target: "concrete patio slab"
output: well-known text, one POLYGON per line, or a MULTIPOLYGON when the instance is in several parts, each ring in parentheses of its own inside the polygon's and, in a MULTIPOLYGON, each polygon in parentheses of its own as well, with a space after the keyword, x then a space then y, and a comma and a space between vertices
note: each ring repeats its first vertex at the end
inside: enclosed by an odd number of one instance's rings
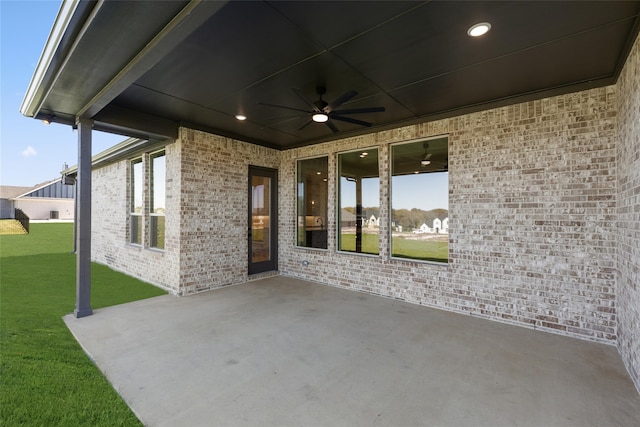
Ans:
POLYGON ((570 426, 640 426, 640 399, 614 347, 535 331, 284 277, 271 278, 186 297, 164 296, 97 310, 92 317, 77 319, 71 315, 63 318, 75 337, 146 426, 570 426))

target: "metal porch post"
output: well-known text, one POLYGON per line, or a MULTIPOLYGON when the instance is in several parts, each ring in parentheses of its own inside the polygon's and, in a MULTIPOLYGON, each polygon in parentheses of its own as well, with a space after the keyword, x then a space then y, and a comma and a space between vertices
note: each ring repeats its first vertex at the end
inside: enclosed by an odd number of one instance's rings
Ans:
POLYGON ((78 117, 76 122, 78 134, 78 164, 76 210, 76 246, 77 252, 76 281, 76 305, 74 313, 76 318, 88 316, 92 314, 90 303, 91 257, 91 176, 92 130, 93 120, 78 117))
POLYGON ((78 227, 79 217, 78 194, 78 182, 76 178, 76 183, 74 186, 74 223, 73 246, 73 253, 77 255, 77 243, 78 227))
POLYGON ((355 246, 355 250, 358 254, 362 252, 362 227, 363 217, 362 194, 362 177, 356 177, 356 225, 355 246))

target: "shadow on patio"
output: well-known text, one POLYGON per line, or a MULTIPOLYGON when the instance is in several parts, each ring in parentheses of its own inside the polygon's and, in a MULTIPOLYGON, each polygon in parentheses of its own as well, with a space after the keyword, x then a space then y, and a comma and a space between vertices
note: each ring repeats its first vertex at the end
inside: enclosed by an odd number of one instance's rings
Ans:
POLYGON ((69 314, 64 320, 83 347, 146 426, 202 425, 229 426, 375 426, 625 426, 640 425, 640 396, 635 389, 614 347, 568 338, 283 277, 275 277, 182 298, 163 296, 98 310, 91 317, 76 319, 69 314))

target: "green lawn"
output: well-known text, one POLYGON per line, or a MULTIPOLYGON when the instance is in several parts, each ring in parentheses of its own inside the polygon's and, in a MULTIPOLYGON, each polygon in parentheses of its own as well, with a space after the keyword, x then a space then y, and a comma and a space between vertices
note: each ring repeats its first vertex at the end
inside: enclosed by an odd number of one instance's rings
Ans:
POLYGON ((448 242, 428 241, 413 240, 397 237, 392 238, 392 256, 422 260, 440 262, 448 262, 448 242))
MULTIPOLYGON (((440 262, 448 262, 448 242, 424 241, 394 237, 392 241, 392 256, 421 260, 440 262)), ((379 254, 379 235, 375 234, 363 233, 362 248, 362 253, 375 254, 379 254)), ((340 250, 347 251, 355 251, 355 234, 341 234, 341 246, 340 250)))
MULTIPOLYGON (((373 254, 379 254, 379 234, 362 233, 362 253, 373 254)), ((355 234, 347 234, 341 234, 341 241, 340 250, 344 251, 348 251, 355 252, 355 234)))
MULTIPOLYGON (((135 416, 85 354, 70 333, 61 319, 63 315, 73 312, 75 301, 75 256, 71 254, 73 225, 68 223, 31 224, 30 235, 0 235, 0 425, 15 426, 23 425, 46 426, 120 426, 141 425, 135 416)), ((111 270, 104 266, 92 264, 92 309, 165 294, 162 290, 111 270)))

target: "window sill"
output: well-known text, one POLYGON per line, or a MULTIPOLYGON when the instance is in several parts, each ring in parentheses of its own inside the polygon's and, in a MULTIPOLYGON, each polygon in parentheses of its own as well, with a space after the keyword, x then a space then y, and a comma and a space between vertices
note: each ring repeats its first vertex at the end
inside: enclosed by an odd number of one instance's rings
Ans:
POLYGON ((361 253, 348 251, 338 250, 335 252, 338 254, 352 255, 355 256, 373 258, 380 258, 380 254, 361 253))
POLYGON ((449 266, 449 262, 441 262, 428 260, 424 260, 409 258, 397 257, 391 256, 390 259, 392 261, 400 261, 409 263, 420 264, 425 264, 429 265, 447 267, 449 266))
POLYGON ((294 249, 304 250, 308 250, 316 252, 327 252, 329 251, 328 248, 319 248, 309 247, 294 245, 294 249))

